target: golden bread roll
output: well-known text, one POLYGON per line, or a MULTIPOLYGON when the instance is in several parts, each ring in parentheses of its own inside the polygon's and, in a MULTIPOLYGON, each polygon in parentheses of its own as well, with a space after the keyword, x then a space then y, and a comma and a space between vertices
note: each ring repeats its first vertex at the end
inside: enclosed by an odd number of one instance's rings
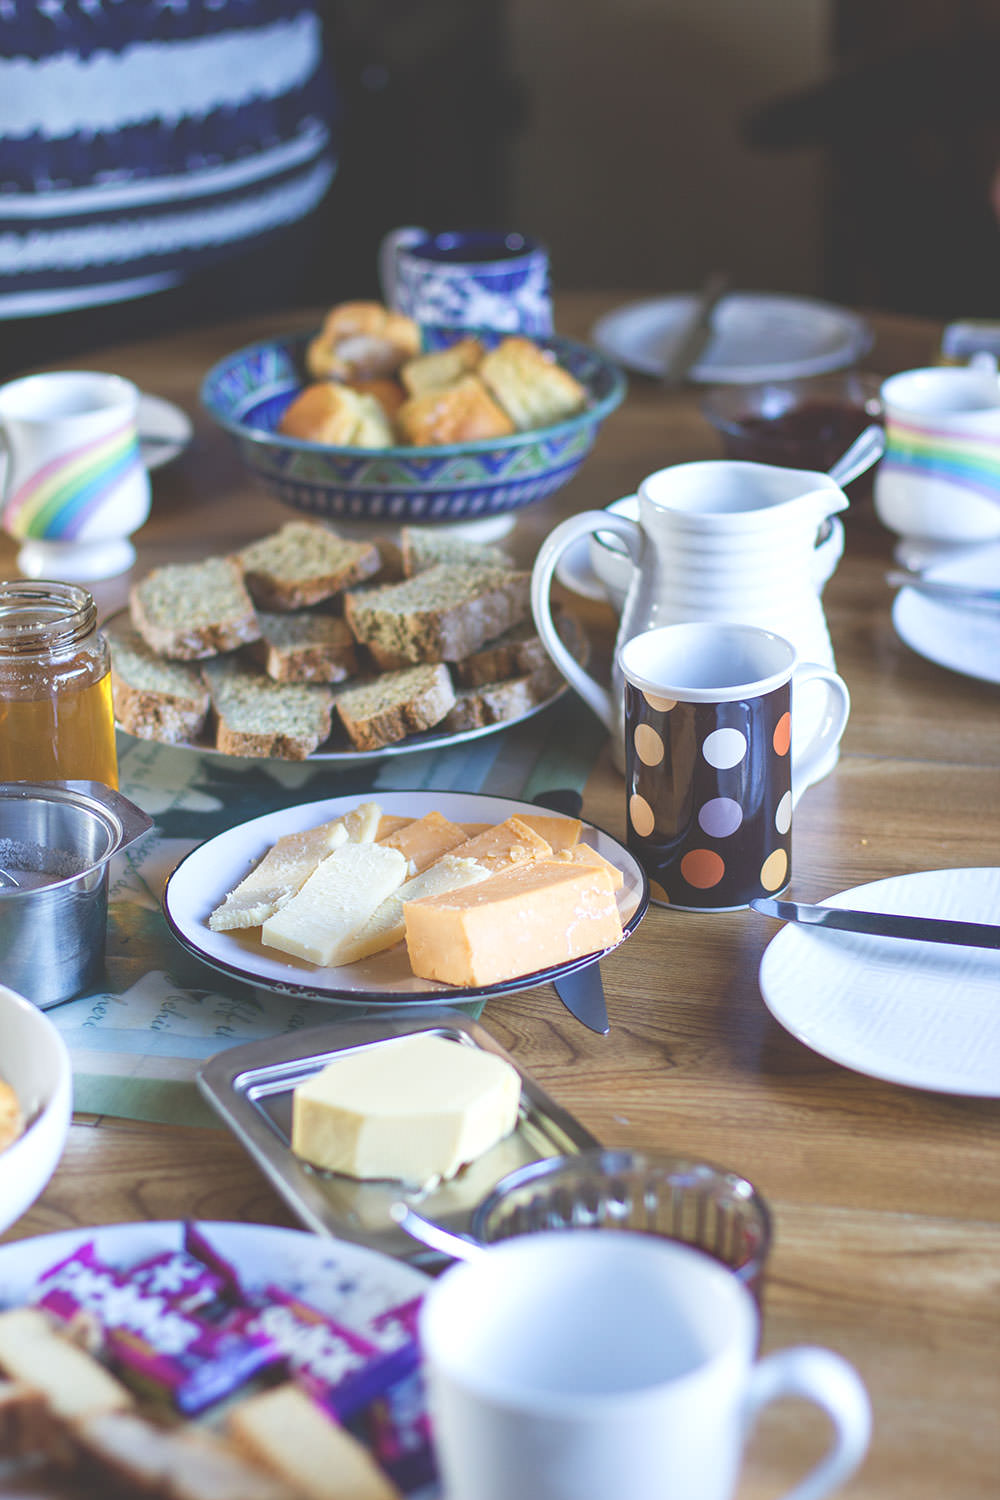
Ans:
POLYGON ((317 378, 349 379, 378 377, 393 374, 404 362, 420 353, 421 343, 419 326, 406 315, 394 312, 375 302, 356 301, 339 304, 328 313, 320 332, 307 346, 306 363, 309 373, 317 378))
POLYGON ((516 430, 513 421, 495 401, 476 374, 468 374, 450 386, 425 392, 404 402, 397 414, 397 424, 403 442, 417 446, 442 445, 511 435, 516 430))
POLYGON ((397 378, 387 377, 355 378, 342 382, 358 393, 375 397, 390 421, 408 394, 397 378))
POLYGON ((560 366, 552 353, 543 349, 524 336, 508 336, 483 358, 477 374, 520 430, 545 427, 566 419, 582 410, 586 402, 586 389, 567 371, 560 366))
POLYGON ((392 426, 379 401, 373 396, 332 381, 321 381, 304 388, 285 410, 279 424, 279 430, 283 435, 333 446, 384 447, 393 445, 395 436, 392 426))
POLYGON ((485 354, 485 347, 478 338, 471 336, 462 339, 447 348, 420 355, 406 362, 399 372, 401 382, 410 396, 420 395, 427 391, 451 385, 464 375, 477 369, 485 354))

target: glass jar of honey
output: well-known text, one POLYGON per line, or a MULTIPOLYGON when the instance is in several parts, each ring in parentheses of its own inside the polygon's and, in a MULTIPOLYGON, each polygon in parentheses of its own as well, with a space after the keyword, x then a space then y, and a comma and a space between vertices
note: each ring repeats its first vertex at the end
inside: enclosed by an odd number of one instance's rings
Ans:
POLYGON ((118 774, 108 645, 97 627, 97 607, 89 591, 75 584, 43 580, 0 581, 0 781, 94 780, 117 789, 118 774))

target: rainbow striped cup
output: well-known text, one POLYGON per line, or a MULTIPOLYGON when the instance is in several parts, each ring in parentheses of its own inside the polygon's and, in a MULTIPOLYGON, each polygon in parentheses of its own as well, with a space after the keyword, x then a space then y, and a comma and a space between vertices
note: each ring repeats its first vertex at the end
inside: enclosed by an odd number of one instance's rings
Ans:
POLYGON ((905 540, 941 547, 982 543, 1000 538, 1000 383, 995 367, 969 365, 964 367, 930 367, 902 372, 883 382, 881 389, 887 444, 874 479, 874 505, 881 522, 905 540))
POLYGON ((129 569, 136 552, 128 538, 147 520, 150 508, 150 482, 140 454, 137 420, 140 393, 132 383, 114 374, 85 371, 61 371, 27 376, 0 386, 0 432, 4 453, 2 528, 22 543, 17 564, 25 576, 79 579, 110 577, 129 569))

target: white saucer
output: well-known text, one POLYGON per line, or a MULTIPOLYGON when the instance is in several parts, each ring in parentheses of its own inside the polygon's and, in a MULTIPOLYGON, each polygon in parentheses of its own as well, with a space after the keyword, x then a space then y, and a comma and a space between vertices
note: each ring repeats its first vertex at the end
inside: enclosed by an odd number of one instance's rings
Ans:
POLYGON ((138 421, 140 436, 140 452, 146 468, 151 471, 176 458, 189 443, 193 434, 192 421, 180 407, 160 397, 142 391, 139 402, 138 421))
POLYGON ((582 537, 571 543, 560 556, 555 569, 555 575, 560 584, 579 595, 595 601, 608 602, 608 592, 592 568, 590 560, 590 537, 582 537))
MULTIPOLYGON (((714 317, 715 336, 688 378, 698 382, 739 383, 799 378, 845 367, 858 360, 873 344, 873 331, 863 318, 842 308, 812 299, 773 294, 732 292, 719 304, 714 317)), ((697 296, 691 292, 627 304, 601 317, 591 329, 591 339, 600 350, 630 369, 658 378, 664 374, 665 360, 695 311, 697 296)))
MULTIPOLYGON (((1000 950, 978 949, 818 929, 789 922, 766 948, 759 970, 760 991, 769 1010, 784 1027, 812 1050, 853 1070, 894 1083, 938 1092, 1000 1099, 1000 950)), ((995 922, 1000 903, 1000 869, 990 867, 922 872, 875 881, 829 898, 826 904, 984 922, 995 922)))
MULTIPOLYGON (((920 656, 944 668, 985 682, 1000 683, 1000 609, 977 607, 974 603, 956 604, 926 595, 914 588, 904 587, 898 592, 892 607, 893 624, 899 638, 920 656)), ((1000 587, 1000 544, 990 544, 924 570, 928 580, 963 583, 976 587, 1000 587)))

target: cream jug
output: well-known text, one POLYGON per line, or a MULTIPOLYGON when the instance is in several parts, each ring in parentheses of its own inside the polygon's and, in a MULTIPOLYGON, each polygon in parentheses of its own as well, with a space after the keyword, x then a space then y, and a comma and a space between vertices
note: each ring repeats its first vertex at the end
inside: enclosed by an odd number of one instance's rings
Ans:
MULTIPOLYGON (((709 620, 758 625, 791 641, 802 660, 836 668, 820 594, 832 566, 822 559, 832 545, 825 522, 849 504, 836 482, 825 474, 742 461, 714 460, 673 465, 649 475, 638 488, 638 523, 607 510, 581 512, 557 526, 540 548, 532 577, 532 608, 539 635, 562 674, 612 732, 615 764, 624 770, 623 678, 615 660, 609 690, 581 667, 561 641, 553 621, 550 597, 551 580, 559 557, 572 542, 593 532, 614 533, 623 539, 633 565, 615 650, 635 635, 660 625, 709 620)), ((815 716, 824 711, 824 694, 811 695, 807 684, 793 706, 793 740, 808 741, 815 733, 815 716)), ((837 762, 835 750, 826 771, 837 762)))

